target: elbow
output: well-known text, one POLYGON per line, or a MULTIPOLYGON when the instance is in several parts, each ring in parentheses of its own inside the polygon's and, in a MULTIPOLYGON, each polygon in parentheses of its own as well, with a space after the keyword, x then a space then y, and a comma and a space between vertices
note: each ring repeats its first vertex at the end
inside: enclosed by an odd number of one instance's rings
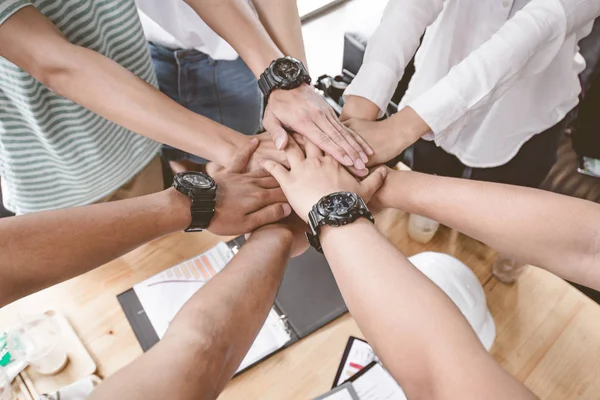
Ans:
POLYGON ((70 72, 68 68, 52 65, 46 65, 42 63, 43 65, 36 66, 31 73, 33 77, 49 89, 54 93, 65 98, 65 88, 70 76, 70 72))
POLYGON ((82 48, 68 43, 60 43, 60 48, 53 50, 51 56, 38 57, 34 60, 32 60, 27 71, 37 80, 57 95, 65 97, 66 88, 72 81, 78 65, 80 65, 82 60, 80 55, 82 48))

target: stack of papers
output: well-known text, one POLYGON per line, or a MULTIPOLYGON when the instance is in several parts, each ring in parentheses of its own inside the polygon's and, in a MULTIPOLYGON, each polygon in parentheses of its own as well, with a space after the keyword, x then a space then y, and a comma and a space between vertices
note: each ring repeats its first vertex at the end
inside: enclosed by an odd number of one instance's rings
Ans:
MULTIPOLYGON (((206 252, 162 272, 134 286, 134 290, 151 323, 159 338, 163 337, 174 317, 187 301, 213 277, 224 269, 228 262, 233 258, 234 254, 225 243, 222 242, 206 252)), ((286 345, 291 339, 285 324, 273 308, 269 314, 255 341, 239 367, 238 372, 261 360, 286 345)))

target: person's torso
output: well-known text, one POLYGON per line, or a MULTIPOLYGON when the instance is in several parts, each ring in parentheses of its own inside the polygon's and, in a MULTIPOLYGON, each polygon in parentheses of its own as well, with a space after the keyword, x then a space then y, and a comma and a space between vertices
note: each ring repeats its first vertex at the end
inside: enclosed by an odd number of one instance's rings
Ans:
POLYGON ((238 56, 234 49, 223 39, 212 30, 184 0, 136 0, 145 34, 148 41, 173 49, 195 49, 217 60, 235 60, 238 56))
MULTIPOLYGON (((0 172, 4 202, 7 208, 19 214, 92 203, 112 192, 128 181, 156 155, 160 144, 127 130, 105 119, 77 104, 55 94, 24 71, 4 58, 0 57, 0 172)), ((98 52, 112 59, 145 81, 156 86, 156 80, 135 5, 133 0, 38 0, 31 2, 38 10, 51 20, 70 42, 98 52)), ((82 91, 89 90, 83 85, 82 91)))
MULTIPOLYGON (((468 122, 454 124, 444 132, 448 138, 442 146, 446 151, 459 157, 464 164, 474 167, 488 167, 502 165, 514 156, 522 144, 532 136, 549 128, 562 119, 566 113, 576 105, 580 89, 577 77, 580 67, 574 61, 577 51, 577 39, 575 34, 565 40, 561 49, 547 68, 539 73, 516 82, 504 95, 491 105, 479 109, 475 115, 471 115, 468 122)), ((403 106, 415 99, 448 74, 451 69, 489 39, 511 18, 527 4, 530 0, 448 0, 440 16, 427 30, 421 46, 415 58, 416 72, 402 101, 403 106)))

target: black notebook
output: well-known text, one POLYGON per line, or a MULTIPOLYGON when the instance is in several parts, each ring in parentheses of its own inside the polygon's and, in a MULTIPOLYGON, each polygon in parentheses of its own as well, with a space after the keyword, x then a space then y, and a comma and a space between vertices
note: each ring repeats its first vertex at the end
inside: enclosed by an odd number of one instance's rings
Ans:
MULTIPOLYGON (((289 261, 276 301, 254 343, 239 368, 238 373, 254 365, 280 350, 288 347, 345 313, 347 309, 326 260, 323 255, 310 248, 306 253, 289 261)), ((118 296, 119 302, 143 350, 146 351, 159 341, 164 334, 171 320, 184 303, 211 278, 222 270, 245 242, 243 236, 226 243, 222 242, 206 252, 166 270, 144 281, 118 296)))

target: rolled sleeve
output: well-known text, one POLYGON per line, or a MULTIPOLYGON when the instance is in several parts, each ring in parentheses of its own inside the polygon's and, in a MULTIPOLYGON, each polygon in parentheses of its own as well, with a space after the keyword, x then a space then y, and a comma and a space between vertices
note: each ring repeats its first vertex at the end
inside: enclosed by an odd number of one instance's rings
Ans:
POLYGON ((29 0, 5 0, 0 3, 0 24, 2 24, 10 17, 15 13, 21 9, 27 6, 32 6, 32 2, 29 0))
MULTIPOLYGON (((516 82, 523 78, 537 73, 547 68, 557 54, 569 32, 567 25, 568 5, 572 7, 576 3, 584 0, 533 0, 504 25, 501 29, 460 63, 454 66, 446 76, 409 104, 431 127, 437 142, 445 129, 459 120, 466 120, 477 109, 497 100, 516 82)), ((595 5, 600 1, 594 0, 595 5)))
POLYGON ((362 97, 368 99, 379 107, 380 111, 380 116, 387 110, 387 106, 391 99, 400 78, 397 75, 392 69, 383 64, 375 62, 371 62, 362 65, 358 73, 352 82, 347 88, 344 93, 344 97, 351 95, 362 97))
POLYGON ((408 104, 429 126, 437 141, 442 139, 443 132, 446 128, 459 119, 468 111, 468 104, 453 88, 448 82, 441 81, 430 89, 408 104))

